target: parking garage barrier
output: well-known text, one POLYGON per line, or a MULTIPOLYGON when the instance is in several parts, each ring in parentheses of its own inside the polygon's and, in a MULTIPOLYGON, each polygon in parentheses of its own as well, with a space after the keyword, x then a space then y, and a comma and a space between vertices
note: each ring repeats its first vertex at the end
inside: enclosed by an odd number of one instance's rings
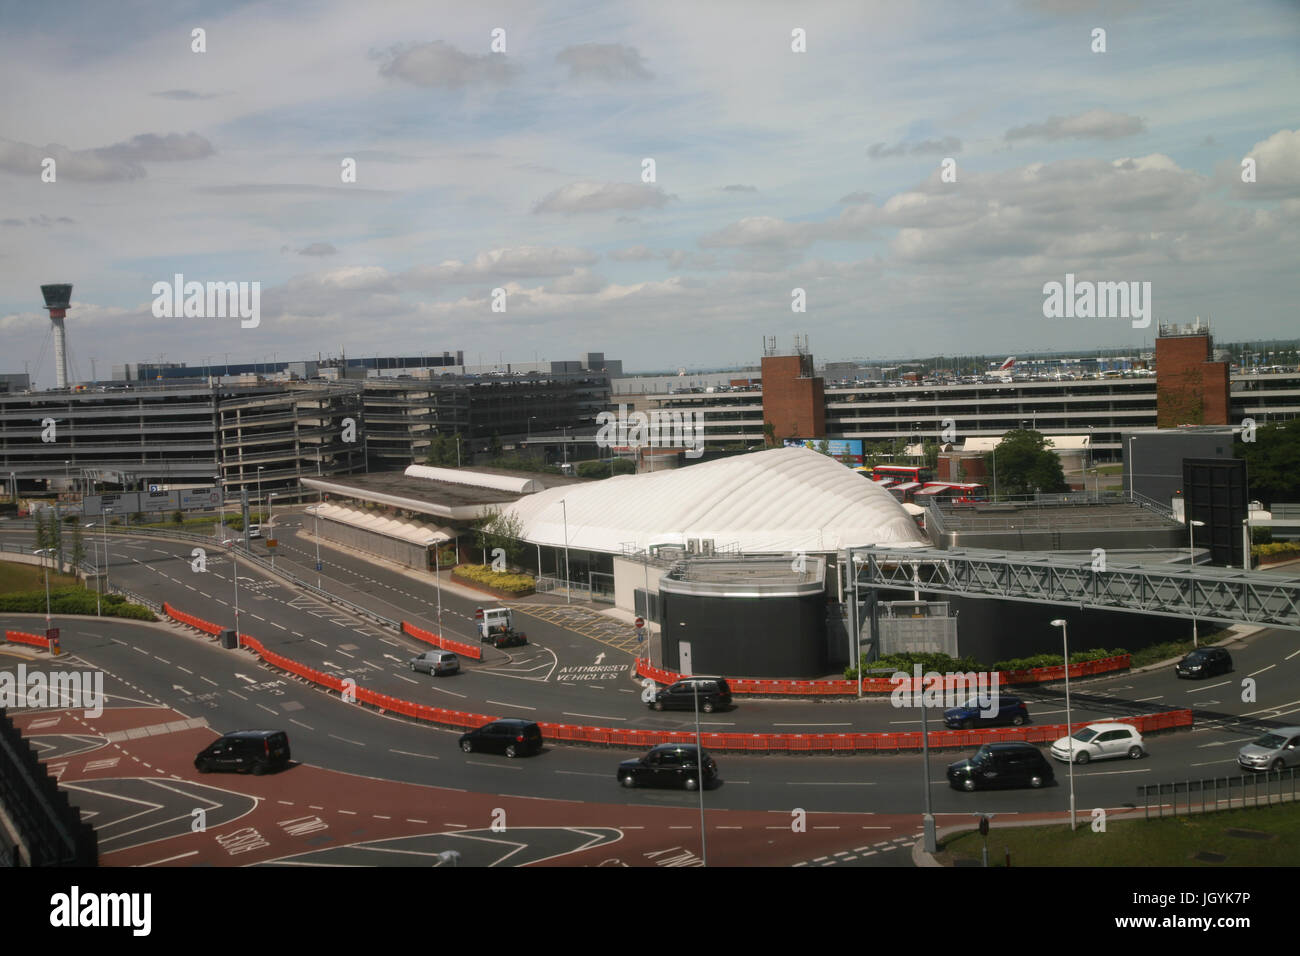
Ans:
POLYGON ((482 651, 480 647, 468 644, 443 637, 431 631, 419 627, 406 621, 401 621, 401 633, 436 647, 450 651, 474 660, 482 660, 482 651))
POLYGON ((11 643, 27 645, 48 651, 50 646, 48 639, 42 636, 26 632, 14 630, 5 630, 5 638, 7 642, 11 643))

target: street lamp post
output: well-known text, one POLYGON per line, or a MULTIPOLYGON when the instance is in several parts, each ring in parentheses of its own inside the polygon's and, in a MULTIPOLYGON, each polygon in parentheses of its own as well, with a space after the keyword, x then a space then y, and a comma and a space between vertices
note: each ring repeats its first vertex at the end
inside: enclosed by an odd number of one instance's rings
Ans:
POLYGON ((267 500, 268 508, 267 530, 263 537, 268 541, 268 549, 271 553, 271 565, 273 571, 275 566, 275 548, 270 546, 269 542, 273 540, 274 530, 272 512, 273 500, 277 493, 270 493, 267 500))
POLYGON ((705 779, 703 775, 703 757, 702 738, 699 711, 698 691, 699 685, 698 681, 693 681, 697 742, 697 784, 699 796, 700 814, 700 825, 702 860, 703 865, 707 868, 707 847, 704 808, 704 799, 705 779))
MULTIPOLYGON (((42 562, 44 570, 46 598, 46 611, 45 620, 47 636, 51 626, 50 593, 49 580, 49 565, 44 559, 42 562)), ((53 559, 54 549, 49 548, 33 551, 34 554, 42 555, 43 558, 53 559)))
MULTIPOLYGON (((1194 532, 1196 527, 1203 527, 1205 522, 1188 518, 1189 534, 1189 573, 1194 572, 1194 532)), ((1189 581, 1190 586, 1189 595, 1192 611, 1192 617, 1194 648, 1199 646, 1197 620, 1195 612, 1195 582, 1193 573, 1189 581)))
POLYGON ((567 508, 565 499, 561 499, 564 529, 565 574, 566 594, 566 604, 571 602, 571 591, 569 561, 569 553, 567 535, 567 508))
POLYGON ((440 639, 442 635, 441 604, 440 573, 440 542, 435 540, 434 544, 435 554, 435 581, 437 593, 437 610, 438 632, 440 639))
POLYGON ((1076 827, 1076 812, 1073 767, 1075 760, 1072 730, 1069 683, 1069 661, 1067 627, 1067 621, 1063 619, 1055 619, 1051 621, 1052 626, 1058 626, 1062 629, 1063 647, 1063 656, 1065 664, 1065 694, 1067 717, 1066 732, 1067 746, 1067 755, 1069 771, 1069 800, 1070 822, 1072 833, 1076 827))
POLYGON ((259 510, 262 502, 260 487, 261 476, 264 466, 259 465, 257 468, 257 506, 259 510))
POLYGON ((108 578, 110 562, 110 557, 107 545, 106 526, 107 528, 107 517, 114 510, 110 507, 102 508, 103 529, 102 533, 104 554, 104 562, 102 588, 106 593, 108 585, 108 578))
MULTIPOLYGON (((234 592, 234 627, 237 645, 239 638, 238 574, 237 559, 237 539, 233 537, 228 538, 224 537, 225 528, 224 523, 224 488, 220 488, 219 497, 219 525, 223 534, 220 539, 223 546, 229 546, 232 561, 234 592)), ((221 479, 219 474, 214 480, 220 485, 221 479)))
MULTIPOLYGON (((93 533, 90 539, 92 550, 94 554, 97 583, 97 616, 102 616, 102 592, 103 582, 100 571, 99 554, 99 549, 95 548, 93 544, 93 533)), ((93 531, 93 521, 84 525, 85 528, 93 531)))
MULTIPOLYGON (((318 487, 318 500, 317 507, 314 514, 314 530, 316 557, 316 569, 318 581, 317 586, 319 591, 321 587, 321 573, 322 567, 320 557, 319 518, 319 511, 323 500, 321 491, 318 487)), ((318 454, 317 463, 318 469, 318 480, 321 476, 321 460, 318 454)))
MULTIPOLYGON (((924 686, 913 689, 920 692, 922 715, 922 738, 924 785, 923 837, 925 852, 933 854, 937 851, 937 836, 935 822, 931 804, 930 765, 928 742, 928 711, 924 695, 924 686)), ((861 675, 861 662, 858 668, 861 675)))

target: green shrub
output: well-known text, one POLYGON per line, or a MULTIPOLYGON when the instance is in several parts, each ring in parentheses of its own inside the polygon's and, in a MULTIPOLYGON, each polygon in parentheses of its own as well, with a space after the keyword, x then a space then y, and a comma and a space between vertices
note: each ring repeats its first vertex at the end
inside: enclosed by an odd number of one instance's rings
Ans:
POLYGON ((532 575, 493 571, 490 566, 463 564, 457 566, 453 571, 453 575, 457 576, 515 594, 525 594, 535 589, 535 581, 532 575))
MULTIPOLYGON (((923 672, 934 671, 942 673, 977 671, 981 669, 979 664, 969 657, 956 658, 940 653, 903 653, 883 656, 876 661, 868 662, 863 658, 859 664, 868 671, 886 669, 893 671, 902 671, 912 674, 915 664, 920 664, 923 672)), ((845 672, 845 679, 858 679, 858 668, 846 667, 845 672)), ((868 672, 866 676, 888 676, 883 674, 873 675, 868 672)))

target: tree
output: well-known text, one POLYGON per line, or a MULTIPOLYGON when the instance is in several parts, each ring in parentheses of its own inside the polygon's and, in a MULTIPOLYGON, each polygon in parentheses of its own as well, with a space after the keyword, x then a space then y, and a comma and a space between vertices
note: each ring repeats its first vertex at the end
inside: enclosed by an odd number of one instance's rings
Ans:
POLYGON ((773 447, 776 445, 775 428, 774 424, 769 421, 764 423, 763 428, 765 439, 765 443, 767 447, 773 447))
POLYGON ((932 469, 936 468, 938 463, 939 447, 937 443, 932 441, 925 441, 922 445, 922 452, 925 467, 932 469))
POLYGON ((73 527, 71 545, 71 560, 74 567, 80 567, 86 556, 86 550, 81 526, 79 523, 73 527))
POLYGON ((1300 418, 1283 423, 1274 422, 1257 428, 1254 436, 1255 440, 1250 442, 1237 441, 1234 445, 1235 456, 1246 459, 1250 494, 1268 506, 1275 502, 1287 502, 1300 500, 1300 418))
POLYGON ((1051 442, 1036 430, 1019 429, 1008 432, 994 451, 985 456, 989 471, 996 474, 999 494, 1026 495, 1039 491, 1046 493, 1057 493, 1069 491, 1058 454, 1050 448, 1051 442))
POLYGON ((43 550, 50 547, 50 533, 49 529, 50 525, 45 516, 44 510, 33 510, 34 536, 37 550, 43 550))
POLYGON ((172 516, 172 522, 178 527, 182 526, 185 520, 183 512, 177 509, 172 516))
POLYGON ((492 509, 474 524, 476 540, 479 548, 489 553, 498 548, 504 549, 509 564, 516 564, 524 551, 525 543, 522 539, 522 521, 517 515, 504 513, 499 509, 492 509))
POLYGON ((500 438, 499 433, 493 431, 489 446, 489 454, 493 457, 499 456, 502 452, 502 444, 500 438))
POLYGON ((578 477, 593 479, 602 479, 610 477, 614 474, 629 474, 635 472, 635 465, 629 460, 622 458, 615 458, 612 462, 599 460, 579 462, 577 466, 577 473, 578 477))
POLYGON ((816 450, 821 454, 830 457, 830 451, 829 440, 823 439, 817 443, 816 450))
POLYGON ((430 443, 427 461, 429 465, 437 467, 455 467, 457 460, 457 452, 455 440, 449 436, 439 433, 430 443))

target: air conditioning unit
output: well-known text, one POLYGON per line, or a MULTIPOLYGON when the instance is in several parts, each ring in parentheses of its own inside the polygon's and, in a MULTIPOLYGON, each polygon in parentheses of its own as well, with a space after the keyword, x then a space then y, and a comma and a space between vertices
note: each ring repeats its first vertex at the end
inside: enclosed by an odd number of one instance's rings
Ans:
POLYGON ((687 553, 691 554, 695 554, 699 553, 699 539, 689 538, 687 541, 687 553))
POLYGON ((714 554, 715 540, 713 539, 701 539, 701 553, 705 556, 711 556, 714 554))

